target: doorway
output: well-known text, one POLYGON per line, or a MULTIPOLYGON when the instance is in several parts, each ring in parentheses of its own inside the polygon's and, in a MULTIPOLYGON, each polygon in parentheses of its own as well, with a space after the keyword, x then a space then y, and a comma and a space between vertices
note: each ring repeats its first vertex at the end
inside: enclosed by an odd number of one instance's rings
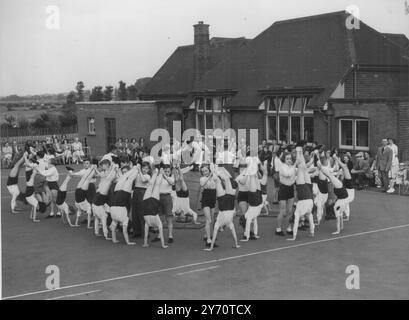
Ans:
POLYGON ((105 118, 105 124, 106 144, 106 149, 108 153, 111 145, 116 143, 116 119, 114 118, 105 118))

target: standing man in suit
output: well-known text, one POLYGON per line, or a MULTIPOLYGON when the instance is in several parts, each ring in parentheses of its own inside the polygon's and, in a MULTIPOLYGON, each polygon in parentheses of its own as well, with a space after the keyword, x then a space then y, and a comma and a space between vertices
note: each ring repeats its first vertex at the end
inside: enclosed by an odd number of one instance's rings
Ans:
POLYGON ((388 145, 388 141, 385 137, 383 140, 382 138, 382 147, 378 148, 376 164, 376 168, 378 171, 381 178, 384 189, 387 191, 389 186, 389 171, 391 168, 393 156, 393 153, 391 149, 388 145))

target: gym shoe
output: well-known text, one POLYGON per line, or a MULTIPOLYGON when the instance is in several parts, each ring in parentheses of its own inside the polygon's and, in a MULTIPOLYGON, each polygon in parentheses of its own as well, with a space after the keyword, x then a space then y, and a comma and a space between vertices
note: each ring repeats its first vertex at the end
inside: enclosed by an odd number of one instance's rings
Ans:
POLYGON ((387 193, 394 193, 395 191, 395 189, 393 188, 389 188, 391 189, 387 190, 387 193))
POLYGON ((275 234, 279 236, 285 236, 284 232, 282 231, 275 231, 275 234))

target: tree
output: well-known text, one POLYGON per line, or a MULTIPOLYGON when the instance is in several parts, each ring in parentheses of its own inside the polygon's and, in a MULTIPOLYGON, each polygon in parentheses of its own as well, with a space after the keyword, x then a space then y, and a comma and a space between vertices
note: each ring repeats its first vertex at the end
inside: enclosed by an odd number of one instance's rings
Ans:
POLYGON ((122 101, 127 100, 127 96, 126 83, 122 81, 119 81, 118 98, 122 101))
POLYGON ((69 105, 74 105, 76 101, 76 95, 74 91, 70 91, 70 92, 66 97, 66 103, 69 105))
POLYGON ((7 115, 5 118, 5 120, 7 124, 9 127, 13 127, 15 124, 16 120, 14 116, 12 115, 7 115))
POLYGON ((104 95, 102 90, 102 86, 97 86, 92 89, 90 97, 90 101, 103 101, 104 99, 104 95))
POLYGON ((140 78, 136 80, 135 85, 136 88, 138 92, 138 94, 151 79, 150 77, 143 77, 145 78, 140 78))
POLYGON ((129 85, 127 88, 127 96, 128 100, 137 100, 137 89, 135 85, 129 85))
POLYGON ((77 96, 77 101, 82 102, 84 101, 84 85, 82 81, 78 81, 76 86, 77 94, 78 98, 77 96))
POLYGON ((113 86, 106 86, 104 91, 103 93, 104 97, 104 101, 111 101, 112 99, 113 90, 113 86))

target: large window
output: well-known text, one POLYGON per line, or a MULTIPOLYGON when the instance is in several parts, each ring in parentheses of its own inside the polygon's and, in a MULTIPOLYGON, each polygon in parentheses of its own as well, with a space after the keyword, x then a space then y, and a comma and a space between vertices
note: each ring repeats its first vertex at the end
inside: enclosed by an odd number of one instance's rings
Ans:
POLYGON ((287 142, 291 141, 296 142, 302 140, 310 142, 314 142, 314 126, 313 111, 308 109, 309 96, 297 96, 278 96, 266 98, 265 103, 267 107, 266 110, 266 130, 268 139, 276 139, 287 142))
POLYGON ((369 121, 365 119, 339 119, 339 144, 340 148, 347 149, 354 149, 369 150, 369 121))
POLYGON ((304 134, 303 139, 307 141, 308 142, 313 142, 314 140, 314 118, 310 117, 303 117, 304 122, 304 126, 303 128, 304 134))
POLYGON ((230 120, 223 107, 227 101, 227 97, 199 97, 195 99, 196 115, 196 128, 204 135, 204 129, 222 129, 224 130, 230 128, 230 120))
POLYGON ((301 129, 302 131, 301 124, 301 117, 295 117, 293 116, 289 119, 291 119, 291 141, 296 142, 301 140, 301 129))

